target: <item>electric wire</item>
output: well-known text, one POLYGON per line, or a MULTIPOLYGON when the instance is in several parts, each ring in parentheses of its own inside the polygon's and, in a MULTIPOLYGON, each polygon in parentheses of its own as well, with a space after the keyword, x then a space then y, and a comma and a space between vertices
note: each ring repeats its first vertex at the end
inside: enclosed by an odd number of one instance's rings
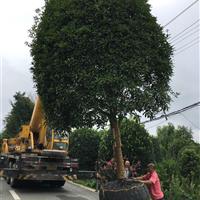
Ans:
POLYGON ((180 50, 181 52, 181 50, 189 45, 195 41, 199 39, 199 36, 195 38, 189 42, 180 47, 175 50, 178 51, 180 50))
POLYGON ((187 47, 182 50, 181 50, 174 54, 174 55, 178 55, 185 51, 198 44, 199 44, 199 41, 196 42, 187 47))
POLYGON ((155 125, 148 127, 145 128, 147 129, 151 129, 155 127, 157 127, 162 124, 166 122, 166 120, 163 121, 159 122, 161 123, 158 123, 155 125))
POLYGON ((176 115, 191 109, 195 107, 200 106, 200 101, 198 102, 197 102, 188 106, 184 107, 184 108, 177 110, 167 114, 164 114, 158 117, 154 118, 150 120, 148 120, 141 122, 141 124, 145 124, 150 122, 159 120, 163 118, 172 117, 170 116, 176 115))
MULTIPOLYGON (((186 31, 196 24, 200 21, 200 19, 198 19, 198 20, 194 22, 194 23, 187 27, 183 30, 168 40, 170 40, 171 41, 175 39, 180 35, 184 33, 186 32, 184 31, 186 31)), ((200 27, 198 26, 200 25, 196 26, 194 27, 200 27)), ((192 31, 194 29, 193 27, 192 31)), ((190 32, 189 30, 188 32, 190 32)))
MULTIPOLYGON (((197 29, 197 30, 191 33, 180 40, 179 40, 173 44, 173 46, 177 44, 178 44, 186 39, 191 36, 197 33, 198 31, 199 33, 199 29, 197 29)), ((178 39, 180 39, 179 37, 178 39)), ((175 41, 176 41, 176 40, 175 39, 175 41)))
POLYGON ((187 121, 195 128, 199 129, 199 127, 190 120, 182 113, 179 114, 187 121))
POLYGON ((174 21, 180 16, 184 13, 199 1, 200 0, 197 0, 192 3, 177 15, 173 18, 167 23, 162 27, 164 27, 168 26, 170 24, 174 21))

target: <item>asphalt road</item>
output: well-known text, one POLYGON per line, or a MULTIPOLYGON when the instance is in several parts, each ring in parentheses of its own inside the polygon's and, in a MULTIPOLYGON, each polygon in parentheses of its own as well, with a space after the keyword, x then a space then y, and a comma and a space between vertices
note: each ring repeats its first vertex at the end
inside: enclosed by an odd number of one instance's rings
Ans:
POLYGON ((98 193, 90 191, 87 190, 78 186, 74 185, 70 183, 66 183, 63 188, 56 188, 42 187, 38 185, 24 185, 19 188, 14 189, 9 186, 4 179, 0 178, 0 200, 98 200, 98 193))

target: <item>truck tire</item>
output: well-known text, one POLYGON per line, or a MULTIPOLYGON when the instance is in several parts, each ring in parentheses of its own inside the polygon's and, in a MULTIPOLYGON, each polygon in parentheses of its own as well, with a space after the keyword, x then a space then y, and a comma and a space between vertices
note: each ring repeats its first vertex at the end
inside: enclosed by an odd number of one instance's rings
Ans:
POLYGON ((65 181, 58 181, 56 185, 58 185, 55 187, 63 187, 65 183, 65 181))
POLYGON ((11 177, 10 180, 10 186, 13 188, 17 187, 19 183, 18 179, 11 177))
POLYGON ((58 187, 56 188, 60 187, 63 187, 65 183, 65 181, 51 181, 50 183, 50 187, 58 187))
POLYGON ((10 177, 5 176, 7 177, 5 177, 7 184, 10 184, 10 177))
MULTIPOLYGON (((11 177, 10 178, 10 186, 14 188, 18 186, 19 184, 19 180, 17 178, 11 177)), ((12 166, 12 168, 16 169, 15 168, 17 167, 15 163, 13 163, 12 166)))
MULTIPOLYGON (((10 177, 6 176, 6 180, 7 184, 10 184, 10 177)), ((12 168, 13 163, 10 161, 8 165, 9 168, 12 168)))

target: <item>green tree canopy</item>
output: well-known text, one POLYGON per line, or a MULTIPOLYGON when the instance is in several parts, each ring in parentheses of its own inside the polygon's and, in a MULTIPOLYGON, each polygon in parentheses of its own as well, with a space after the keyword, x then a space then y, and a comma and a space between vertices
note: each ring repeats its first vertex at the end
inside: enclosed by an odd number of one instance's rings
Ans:
POLYGON ((172 48, 167 41, 167 37, 163 32, 162 27, 157 23, 156 18, 151 15, 150 11, 150 7, 146 0, 71 0, 47 0, 43 11, 38 16, 31 32, 32 42, 30 45, 33 59, 33 65, 32 70, 38 93, 41 97, 48 122, 53 126, 59 127, 65 129, 69 127, 77 127, 99 125, 103 125, 109 120, 113 131, 115 135, 117 161, 118 178, 123 176, 123 166, 119 126, 119 121, 128 114, 132 114, 137 115, 139 111, 147 117, 151 117, 158 112, 167 110, 170 99, 170 88, 169 83, 172 72, 172 63, 171 58, 172 52, 172 48))
POLYGON ((79 163, 80 169, 89 170, 94 170, 95 166, 95 162, 96 162, 98 158, 98 154, 99 142, 100 138, 98 132, 92 129, 84 128, 80 129, 78 129, 74 131, 70 134, 70 140, 69 153, 71 157, 77 158, 79 159, 79 163))
POLYGON ((178 126, 176 129, 173 124, 168 124, 168 125, 158 128, 157 132, 158 138, 160 144, 161 152, 162 150, 163 159, 170 159, 172 158, 177 159, 179 156, 179 152, 185 148, 185 147, 190 145, 194 146, 195 145, 196 146, 194 141, 192 139, 192 131, 186 127, 182 126, 178 126))
POLYGON ((105 161, 107 161, 111 159, 112 157, 113 159, 113 147, 114 141, 113 143, 113 138, 111 130, 104 130, 99 133, 100 137, 99 152, 99 159, 105 161))
POLYGON ((179 160, 179 164, 180 164, 179 168, 182 176, 185 177, 189 178, 190 182, 193 179, 199 183, 200 179, 200 173, 199 175, 200 167, 200 154, 199 154, 193 149, 188 148, 188 149, 183 150, 180 155, 179 160))
POLYGON ((17 92, 14 96, 14 100, 15 101, 11 102, 11 110, 9 114, 6 117, 4 121, 5 125, 5 127, 3 131, 3 137, 12 137, 19 132, 21 125, 29 123, 32 113, 34 105, 34 104, 29 97, 26 96, 25 93, 17 92))
MULTIPOLYGON (((133 120, 124 119, 121 124, 120 128, 122 144, 122 148, 124 156, 126 156, 131 162, 135 162, 139 160, 141 160, 143 167, 146 167, 146 164, 151 161, 154 161, 155 158, 154 153, 152 140, 149 134, 142 125, 141 125, 137 122, 133 120)), ((109 131, 104 131, 101 135, 101 137, 99 149, 99 157, 102 159, 108 160, 112 158, 113 156, 112 152, 113 150, 113 142, 112 133, 109 129, 109 131)))
POLYGON ((172 66, 171 59, 172 49, 168 43, 162 29, 156 22, 156 18, 151 15, 149 6, 145 0, 106 0, 102 1, 80 0, 67 1, 61 0, 50 0, 46 2, 45 9, 38 24, 33 28, 33 40, 31 44, 31 51, 33 58, 33 65, 32 70, 39 94, 42 98, 47 116, 49 120, 57 125, 66 126, 70 125, 75 126, 86 124, 101 124, 105 119, 111 115, 118 116, 126 116, 127 113, 135 114, 136 111, 143 111, 146 116, 150 117, 159 111, 167 109, 167 104, 170 100, 169 93, 170 88, 169 81, 172 74, 172 66))
POLYGON ((121 132, 122 144, 123 144, 122 148, 124 155, 126 155, 130 160, 131 161, 136 161, 140 160, 142 163, 144 168, 145 167, 147 166, 145 165, 149 163, 147 162, 151 162, 154 160, 153 149, 151 138, 145 128, 137 122, 133 120, 123 120, 120 127, 121 132))
POLYGON ((178 126, 177 129, 173 124, 169 124, 166 126, 160 127, 157 131, 158 137, 156 138, 159 144, 161 151, 161 163, 159 159, 158 167, 158 171, 165 191, 165 195, 167 199, 191 199, 198 200, 200 196, 199 195, 199 185, 200 177, 198 171, 199 171, 200 151, 200 144, 194 142, 192 138, 192 130, 186 127, 182 126, 178 126))

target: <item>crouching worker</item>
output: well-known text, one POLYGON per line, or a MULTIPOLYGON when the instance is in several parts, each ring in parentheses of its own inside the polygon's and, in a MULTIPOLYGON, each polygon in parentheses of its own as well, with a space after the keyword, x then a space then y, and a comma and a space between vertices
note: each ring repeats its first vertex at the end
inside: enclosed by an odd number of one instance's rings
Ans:
POLYGON ((155 169, 155 165, 152 163, 151 163, 147 165, 148 169, 148 173, 147 174, 143 176, 137 177, 135 179, 142 183, 146 184, 149 190, 149 192, 151 196, 152 200, 164 200, 164 195, 161 189, 160 179, 159 178, 157 173, 155 169))

